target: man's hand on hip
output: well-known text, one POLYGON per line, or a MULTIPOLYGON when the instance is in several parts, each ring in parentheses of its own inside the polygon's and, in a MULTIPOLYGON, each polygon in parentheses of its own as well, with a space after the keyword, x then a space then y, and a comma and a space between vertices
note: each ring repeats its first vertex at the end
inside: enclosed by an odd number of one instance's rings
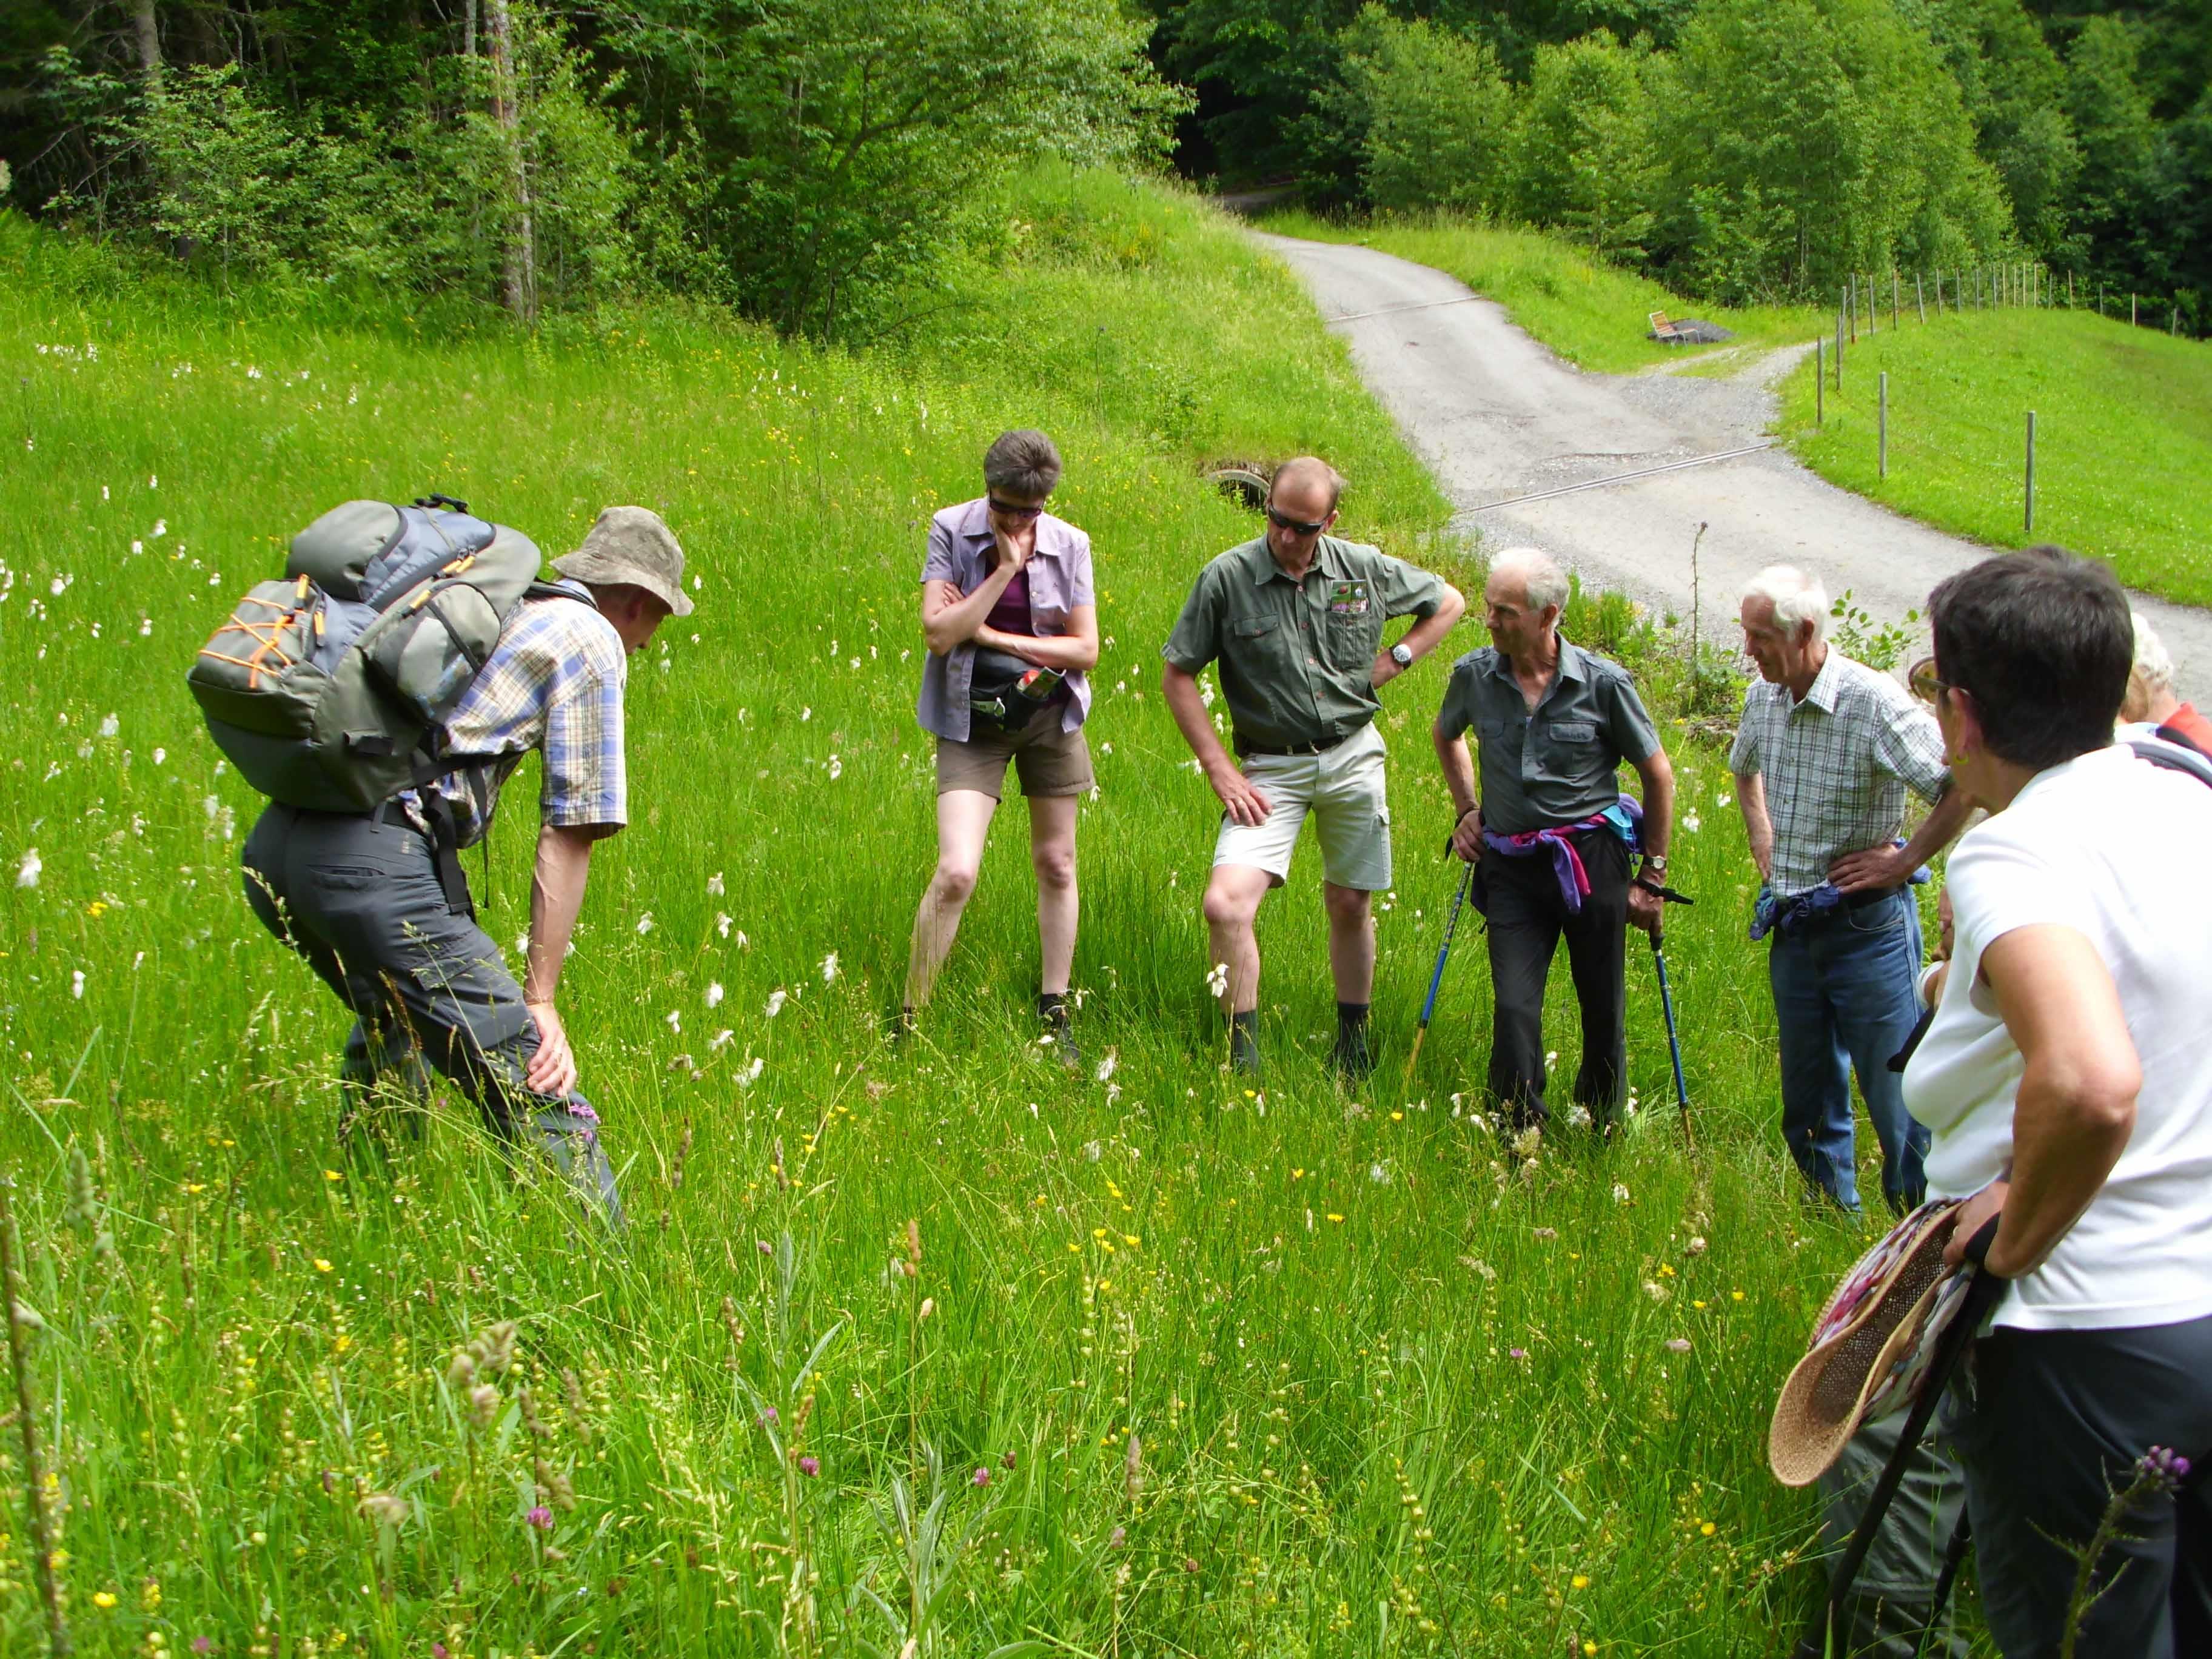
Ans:
POLYGON ((1913 871, 1904 849, 1884 845, 1843 855, 1832 861, 1829 870, 1830 883, 1844 893, 1903 886, 1913 871))
POLYGON ((578 1070, 562 1024, 554 1004, 548 1001, 525 1005, 538 1027, 540 1042, 526 1069, 525 1083, 535 1093, 555 1097, 565 1097, 573 1091, 578 1080, 578 1070))
POLYGON ((1270 799, 1235 766, 1224 763, 1209 771, 1209 781, 1232 822, 1244 827, 1255 827, 1265 821, 1273 810, 1270 799))

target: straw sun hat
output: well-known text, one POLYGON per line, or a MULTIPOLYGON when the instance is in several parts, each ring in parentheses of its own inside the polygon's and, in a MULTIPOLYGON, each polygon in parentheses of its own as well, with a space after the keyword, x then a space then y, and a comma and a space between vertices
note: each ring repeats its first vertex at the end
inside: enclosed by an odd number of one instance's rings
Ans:
POLYGON ((1957 1311, 1972 1273, 1948 1267, 1942 1258, 1956 1220, 1956 1200, 1935 1200, 1917 1208, 1862 1257, 1821 1311, 1807 1352, 1785 1381, 1774 1412, 1768 1445, 1771 1468, 1784 1485, 1808 1486, 1832 1465, 1858 1426, 1908 1405, 1925 1379, 1938 1335, 1957 1311))

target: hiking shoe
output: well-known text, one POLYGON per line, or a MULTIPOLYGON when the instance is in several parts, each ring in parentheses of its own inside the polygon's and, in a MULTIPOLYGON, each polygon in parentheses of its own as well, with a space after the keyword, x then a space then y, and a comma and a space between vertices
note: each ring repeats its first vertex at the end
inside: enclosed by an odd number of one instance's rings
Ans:
POLYGON ((1073 1036, 1071 1024, 1066 1010, 1062 1006, 1047 1015, 1044 1023, 1044 1035, 1055 1050, 1063 1066, 1071 1073, 1080 1071, 1084 1058, 1079 1047, 1073 1036))
POLYGON ((1347 1085, 1355 1086, 1364 1081, 1375 1068, 1375 1061, 1368 1044, 1364 1027, 1340 1029, 1333 1054, 1333 1065, 1347 1085))
POLYGON ((1240 1075, 1256 1078, 1261 1068, 1261 1054, 1255 1031, 1251 1027, 1232 1021, 1230 1030, 1230 1061, 1232 1071, 1240 1075))
POLYGON ((918 1030, 918 1018, 915 1009, 902 1005, 891 1010, 885 1015, 883 1024, 884 1040, 895 1052, 902 1049, 918 1030))

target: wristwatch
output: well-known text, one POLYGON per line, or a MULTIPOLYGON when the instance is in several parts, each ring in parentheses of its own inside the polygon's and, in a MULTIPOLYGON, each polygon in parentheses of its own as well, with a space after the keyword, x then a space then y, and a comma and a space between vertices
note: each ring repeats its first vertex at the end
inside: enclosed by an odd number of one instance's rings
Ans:
POLYGON ((1644 855, 1638 873, 1663 877, 1668 861, 1664 855, 1644 855))
POLYGON ((1404 643, 1401 641, 1391 646, 1389 653, 1394 661, 1402 669, 1410 666, 1414 660, 1413 652, 1404 643))

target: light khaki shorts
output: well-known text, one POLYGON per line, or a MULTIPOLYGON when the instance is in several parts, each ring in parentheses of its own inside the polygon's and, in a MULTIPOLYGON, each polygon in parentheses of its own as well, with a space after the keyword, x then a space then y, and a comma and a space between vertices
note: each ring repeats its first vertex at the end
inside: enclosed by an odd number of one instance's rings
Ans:
POLYGON ((1285 881, 1301 827, 1312 816, 1322 850, 1325 880, 1342 888, 1375 892, 1391 886, 1392 862, 1384 771, 1385 744, 1373 724, 1320 756, 1251 756, 1241 767, 1245 777, 1266 794, 1273 805, 1268 817, 1257 826, 1239 826, 1224 812, 1213 864, 1253 866, 1266 871, 1275 886, 1285 881))
POLYGON ((1073 797, 1090 793, 1096 781, 1085 738, 1080 727, 1070 732, 1060 729, 1061 708, 1055 707, 1037 714, 1022 732, 1011 734, 975 726, 976 735, 963 742, 939 738, 936 760, 938 794, 973 790, 1001 800, 1008 763, 1012 763, 1024 797, 1073 797))

